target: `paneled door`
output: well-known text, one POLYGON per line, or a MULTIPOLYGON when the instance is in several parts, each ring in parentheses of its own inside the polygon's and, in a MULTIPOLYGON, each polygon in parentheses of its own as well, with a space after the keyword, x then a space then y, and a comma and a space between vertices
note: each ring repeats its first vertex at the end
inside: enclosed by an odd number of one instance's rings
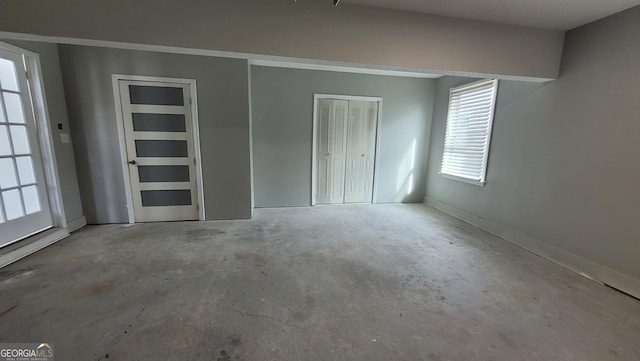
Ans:
POLYGON ((53 223, 50 209, 44 172, 37 131, 22 54, 0 48, 0 201, 0 247, 8 245, 33 234, 51 227, 53 223))
POLYGON ((315 132, 316 192, 314 196, 316 204, 358 203, 371 203, 373 199, 373 189, 379 101, 375 101, 332 98, 319 98, 316 103, 315 132))
POLYGON ((374 167, 376 146, 376 135, 378 112, 378 103, 369 101, 354 101, 349 101, 349 116, 347 125, 349 138, 347 149, 344 200, 345 203, 363 203, 372 202, 373 192, 374 167))
POLYGON ((343 203, 344 199, 345 166, 346 150, 346 130, 349 102, 344 100, 324 99, 318 101, 317 133, 318 137, 316 154, 318 170, 317 173, 317 194, 316 203, 323 204, 343 203))
POLYGON ((136 222, 195 220, 199 218, 196 178, 196 162, 191 109, 190 105, 191 99, 189 84, 146 81, 119 80, 119 85, 122 109, 131 188, 134 212, 136 222))

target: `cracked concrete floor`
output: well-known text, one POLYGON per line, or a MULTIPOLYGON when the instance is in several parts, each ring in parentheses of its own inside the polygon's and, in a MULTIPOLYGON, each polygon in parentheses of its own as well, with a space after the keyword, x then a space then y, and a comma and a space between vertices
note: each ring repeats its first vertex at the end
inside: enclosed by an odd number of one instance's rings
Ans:
POLYGON ((416 205, 355 205, 256 210, 254 220, 89 226, 62 241, 0 271, 0 342, 53 342, 58 360, 377 360, 640 360, 640 302, 560 267, 470 225, 428 207, 416 205))

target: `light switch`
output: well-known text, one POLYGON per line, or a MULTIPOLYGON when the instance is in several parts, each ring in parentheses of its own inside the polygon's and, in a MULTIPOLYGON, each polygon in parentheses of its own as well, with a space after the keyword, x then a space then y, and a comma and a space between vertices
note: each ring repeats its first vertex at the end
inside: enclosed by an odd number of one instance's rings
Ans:
POLYGON ((69 143, 70 141, 69 134, 67 133, 62 133, 60 134, 61 142, 64 143, 69 143))

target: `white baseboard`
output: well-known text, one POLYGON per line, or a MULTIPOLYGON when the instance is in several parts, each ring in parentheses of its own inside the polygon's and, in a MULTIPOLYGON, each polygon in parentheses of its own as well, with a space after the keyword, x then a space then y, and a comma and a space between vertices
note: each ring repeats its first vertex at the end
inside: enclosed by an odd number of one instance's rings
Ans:
POLYGON ((16 242, 16 247, 6 247, 11 249, 0 255, 0 268, 4 267, 38 251, 70 235, 69 234, 68 230, 63 228, 53 228, 33 236, 17 243, 16 242))
POLYGON ((86 219, 84 215, 74 219, 70 221, 67 221, 67 228, 69 233, 73 232, 87 225, 86 219))
POLYGON ((598 282, 603 283, 640 299, 640 280, 557 247, 492 221, 431 198, 425 197, 424 203, 432 207, 476 226, 542 257, 598 282))

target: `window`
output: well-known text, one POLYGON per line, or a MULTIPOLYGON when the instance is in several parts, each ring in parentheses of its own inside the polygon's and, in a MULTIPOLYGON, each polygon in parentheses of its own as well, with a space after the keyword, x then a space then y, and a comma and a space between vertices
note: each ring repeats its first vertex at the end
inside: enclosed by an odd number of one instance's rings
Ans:
POLYGON ((498 80, 485 80, 450 89, 450 95, 441 173, 445 177, 479 185, 484 185, 496 95, 498 80))

